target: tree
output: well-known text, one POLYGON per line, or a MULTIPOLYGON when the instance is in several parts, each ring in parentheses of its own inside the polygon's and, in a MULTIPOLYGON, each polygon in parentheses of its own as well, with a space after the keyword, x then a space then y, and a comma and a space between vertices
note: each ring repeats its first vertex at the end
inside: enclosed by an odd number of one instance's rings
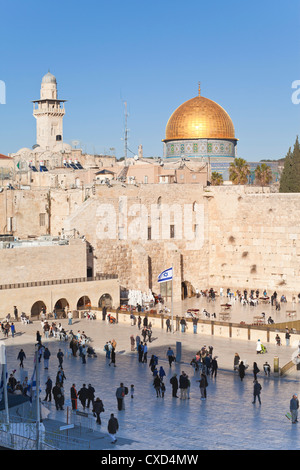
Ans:
POLYGON ((271 167, 266 164, 267 163, 261 163, 263 164, 257 166, 255 170, 255 180, 262 186, 266 186, 270 184, 272 182, 273 178, 271 167))
POLYGON ((284 193, 296 192, 300 192, 300 146, 299 141, 297 136, 293 151, 290 148, 286 156, 283 171, 280 180, 280 185, 279 192, 284 193))
POLYGON ((223 183, 223 178, 222 174, 219 173, 215 171, 213 171, 211 175, 211 185, 216 186, 222 185, 223 183))
POLYGON ((248 177, 250 173, 250 169, 248 164, 244 159, 240 158, 235 158, 234 162, 231 163, 229 169, 229 178, 233 183, 234 184, 238 185, 243 184, 247 184, 248 182, 248 177))

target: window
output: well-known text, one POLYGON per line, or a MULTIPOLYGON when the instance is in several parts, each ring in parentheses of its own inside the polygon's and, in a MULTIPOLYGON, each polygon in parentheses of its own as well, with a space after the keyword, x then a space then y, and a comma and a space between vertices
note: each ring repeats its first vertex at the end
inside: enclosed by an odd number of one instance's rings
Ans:
POLYGON ((151 240, 151 226, 148 226, 148 240, 151 240))
POLYGON ((175 238, 175 225, 170 225, 170 238, 175 238))
POLYGON ((39 216, 39 223, 40 227, 41 227, 45 226, 46 214, 44 213, 40 213, 39 216))

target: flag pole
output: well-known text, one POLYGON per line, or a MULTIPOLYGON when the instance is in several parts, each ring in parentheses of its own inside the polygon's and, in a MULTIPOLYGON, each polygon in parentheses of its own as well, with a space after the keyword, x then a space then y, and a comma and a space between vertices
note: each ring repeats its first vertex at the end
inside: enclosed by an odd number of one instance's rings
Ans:
POLYGON ((6 350, 6 346, 2 344, 1 343, 0 352, 0 360, 2 372, 3 390, 5 407, 6 419, 7 426, 8 425, 10 424, 9 415, 8 397, 7 390, 7 369, 6 350))

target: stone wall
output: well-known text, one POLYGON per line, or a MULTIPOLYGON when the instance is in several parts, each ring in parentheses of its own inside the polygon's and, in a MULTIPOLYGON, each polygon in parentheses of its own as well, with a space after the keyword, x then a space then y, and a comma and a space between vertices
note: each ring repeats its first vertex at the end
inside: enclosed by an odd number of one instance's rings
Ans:
POLYGON ((20 247, 9 249, 0 249, 0 256, 1 264, 0 275, 0 285, 5 284, 24 283, 42 281, 81 278, 87 276, 86 245, 82 240, 70 240, 69 245, 34 246, 28 247, 20 247))
POLYGON ((118 274, 121 286, 145 291, 149 288, 158 293, 157 275, 172 264, 174 268, 174 300, 180 300, 183 281, 190 287, 190 292, 196 289, 217 288, 246 289, 267 289, 269 293, 276 289, 279 294, 285 293, 290 301, 300 290, 298 279, 300 272, 300 227, 298 221, 300 205, 300 194, 288 194, 270 193, 269 189, 245 186, 204 187, 196 184, 152 184, 123 186, 119 184, 112 187, 98 185, 93 194, 85 188, 70 190, 3 191, 0 195, 0 232, 5 233, 7 229, 7 218, 14 217, 13 234, 21 238, 30 235, 42 235, 50 231, 52 235, 59 235, 63 228, 68 236, 78 233, 85 236, 93 248, 94 272, 118 274), (185 222, 198 230, 197 243, 187 237, 185 233, 185 222), (163 213, 164 205, 175 208, 168 221, 163 213), (183 233, 179 234, 176 217, 182 213, 183 233), (39 213, 45 213, 46 226, 41 227, 39 221, 39 213), (170 238, 170 225, 175 225, 175 238, 170 238), (185 205, 191 208, 191 217, 184 213, 185 205), (157 226, 160 230, 159 237, 154 237, 157 226), (151 238, 147 231, 151 226, 151 238))

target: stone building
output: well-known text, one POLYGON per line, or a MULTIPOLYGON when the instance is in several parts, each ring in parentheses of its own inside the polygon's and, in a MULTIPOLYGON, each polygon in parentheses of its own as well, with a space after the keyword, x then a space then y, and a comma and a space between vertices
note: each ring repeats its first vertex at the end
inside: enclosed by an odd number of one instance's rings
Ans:
POLYGON ((13 237, 1 237, 0 238, 0 256, 1 260, 0 281, 0 313, 1 317, 13 312, 14 305, 18 308, 19 314, 23 312, 32 317, 38 316, 44 307, 47 313, 54 311, 59 312, 65 310, 76 310, 90 306, 100 307, 109 300, 109 304, 117 308, 120 300, 119 287, 119 282, 116 275, 110 275, 102 273, 97 276, 92 276, 92 268, 93 258, 90 254, 89 246, 84 239, 51 237, 45 237, 23 240, 17 240, 13 237))

